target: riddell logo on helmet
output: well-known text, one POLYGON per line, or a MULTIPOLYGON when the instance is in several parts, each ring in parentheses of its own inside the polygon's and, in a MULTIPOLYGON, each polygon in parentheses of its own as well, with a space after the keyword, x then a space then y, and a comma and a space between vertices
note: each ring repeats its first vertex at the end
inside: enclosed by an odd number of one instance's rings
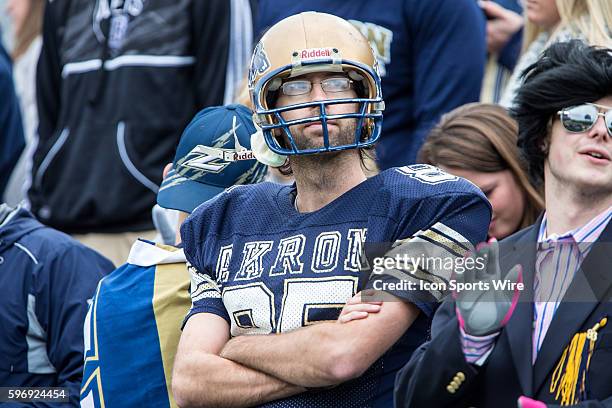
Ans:
POLYGON ((245 150, 247 151, 235 152, 233 155, 233 161, 252 160, 256 159, 252 151, 245 150))
POLYGON ((306 49, 299 52, 299 55, 301 59, 308 59, 324 57, 331 57, 332 53, 332 49, 330 48, 316 48, 314 49, 306 49))

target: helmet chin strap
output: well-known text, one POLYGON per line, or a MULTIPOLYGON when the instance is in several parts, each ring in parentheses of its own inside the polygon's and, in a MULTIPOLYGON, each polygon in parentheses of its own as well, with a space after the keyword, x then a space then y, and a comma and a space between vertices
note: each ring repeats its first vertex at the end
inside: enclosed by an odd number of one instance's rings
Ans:
POLYGON ((259 162, 272 167, 280 167, 285 164, 288 156, 281 155, 274 152, 269 148, 266 142, 262 131, 259 126, 255 125, 257 132, 251 135, 251 149, 255 157, 259 162))

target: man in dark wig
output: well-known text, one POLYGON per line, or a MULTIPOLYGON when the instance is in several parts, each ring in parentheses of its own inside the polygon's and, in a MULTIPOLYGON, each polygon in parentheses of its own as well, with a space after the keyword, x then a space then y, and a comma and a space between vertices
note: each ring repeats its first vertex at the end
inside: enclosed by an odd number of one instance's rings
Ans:
POLYGON ((504 273, 520 275, 525 288, 508 297, 493 293, 494 287, 475 296, 458 294, 441 306, 434 317, 431 340, 418 349, 396 378, 395 400, 398 407, 461 407, 465 406, 538 408, 570 405, 580 407, 612 407, 612 302, 612 250, 612 150, 612 50, 586 46, 581 41, 554 44, 524 73, 525 82, 518 94, 514 114, 519 124, 519 146, 529 163, 530 177, 545 189, 546 209, 535 224, 498 243, 492 243, 480 248, 476 255, 488 255, 487 274, 476 274, 475 280, 491 283, 492 277, 503 277, 504 273))

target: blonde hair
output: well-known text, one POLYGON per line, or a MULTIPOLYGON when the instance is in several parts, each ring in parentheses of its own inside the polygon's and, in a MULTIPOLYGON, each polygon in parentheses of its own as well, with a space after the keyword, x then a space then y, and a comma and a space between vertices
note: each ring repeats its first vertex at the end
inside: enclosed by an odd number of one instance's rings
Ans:
MULTIPOLYGON (((606 47, 612 47, 612 35, 611 31, 612 23, 612 1, 608 0, 555 0, 556 5, 560 18, 560 22, 551 33, 549 42, 555 41, 555 34, 563 30, 567 30, 574 35, 582 37, 590 45, 596 45, 606 47)), ((525 12, 525 22, 523 38, 522 53, 524 53, 528 48, 545 29, 537 26, 528 20, 525 12)))
POLYGON ((30 8, 22 26, 16 28, 14 46, 12 53, 13 60, 16 60, 25 53, 37 36, 41 34, 42 28, 44 10, 45 4, 45 0, 30 0, 30 8))
POLYGON ((524 228, 534 223, 544 206, 542 195, 529 181, 527 173, 527 164, 520 156, 517 144, 518 126, 515 120, 511 118, 505 109, 498 105, 482 103, 470 103, 457 108, 443 116, 438 124, 431 130, 419 152, 418 162, 434 165, 486 173, 510 170, 519 187, 525 194, 526 201, 525 208, 519 227, 524 228))

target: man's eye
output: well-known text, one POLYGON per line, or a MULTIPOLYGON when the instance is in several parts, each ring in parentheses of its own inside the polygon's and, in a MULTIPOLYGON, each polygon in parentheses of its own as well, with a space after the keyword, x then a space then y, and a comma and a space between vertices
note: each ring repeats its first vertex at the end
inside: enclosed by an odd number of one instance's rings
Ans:
POLYGON ((285 95, 298 95, 308 93, 310 89, 310 83, 307 81, 290 81, 292 82, 287 82, 282 85, 282 90, 285 95))
POLYGON ((349 86, 349 82, 347 79, 343 78, 333 78, 323 82, 324 87, 328 89, 326 90, 333 91, 338 91, 347 90, 349 86))

